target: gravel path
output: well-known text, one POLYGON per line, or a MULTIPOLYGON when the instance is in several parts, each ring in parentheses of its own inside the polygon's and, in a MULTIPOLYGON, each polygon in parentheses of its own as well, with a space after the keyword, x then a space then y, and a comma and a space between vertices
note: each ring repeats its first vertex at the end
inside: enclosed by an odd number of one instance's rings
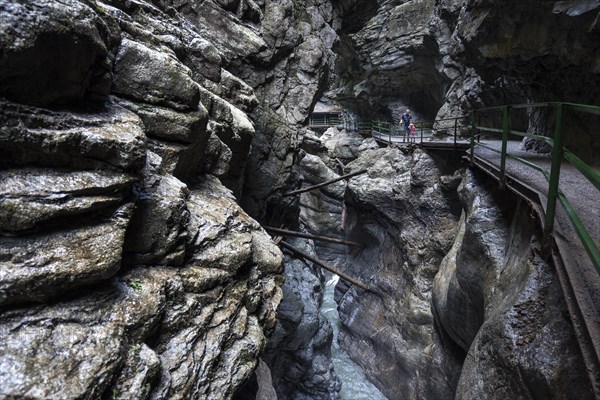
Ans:
MULTIPOLYGON (((566 161, 562 161, 559 187, 582 220, 591 235, 598 241, 600 237, 600 192, 572 165, 566 161)), ((548 184, 542 173, 514 160, 507 158, 506 173, 526 183, 540 192, 545 200, 548 188, 548 184)), ((508 152, 532 162, 549 171, 551 164, 550 155, 538 154, 533 154, 520 149, 520 142, 510 141, 507 148, 508 152)), ((479 146, 474 153, 499 166, 501 155, 479 146)), ((494 141, 484 140, 482 143, 500 150, 501 141, 494 141)))

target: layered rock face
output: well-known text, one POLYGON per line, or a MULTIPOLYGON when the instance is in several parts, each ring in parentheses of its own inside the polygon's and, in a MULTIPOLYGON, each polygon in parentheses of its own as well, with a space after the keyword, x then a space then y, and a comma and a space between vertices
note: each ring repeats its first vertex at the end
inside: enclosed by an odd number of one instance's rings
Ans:
POLYGON ((284 187, 290 179, 295 137, 290 128, 302 121, 327 77, 335 33, 328 27, 331 10, 327 2, 215 1, 75 1, 30 0, 0 3, 0 193, 0 332, 0 396, 14 398, 230 398, 252 374, 274 323, 283 280, 283 255, 257 223, 238 204, 245 184, 257 190, 247 203, 255 216, 264 216, 273 186, 284 187))

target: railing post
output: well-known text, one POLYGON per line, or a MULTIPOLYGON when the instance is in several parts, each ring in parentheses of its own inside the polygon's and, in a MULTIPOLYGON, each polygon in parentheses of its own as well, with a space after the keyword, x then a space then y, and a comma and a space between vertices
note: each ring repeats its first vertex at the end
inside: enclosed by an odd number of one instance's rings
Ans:
POLYGON ((458 118, 455 118, 454 129, 454 148, 456 148, 457 142, 457 130, 458 118))
POLYGON ((474 109, 471 113, 471 130, 470 151, 470 165, 473 166, 474 164, 474 151, 475 143, 476 121, 476 112, 474 109))
POLYGON ((564 132, 563 134, 565 105, 559 102, 556 106, 556 118, 554 136, 554 142, 552 150, 552 161, 551 166, 547 200, 546 215, 544 227, 544 234, 547 238, 552 233, 553 229, 559 182, 561 165, 563 154, 564 132))
POLYGON ((499 180, 500 188, 504 189, 506 184, 505 169, 506 165, 507 145, 510 129, 510 106, 504 106, 503 109, 503 123, 501 155, 500 170, 500 176, 499 180))

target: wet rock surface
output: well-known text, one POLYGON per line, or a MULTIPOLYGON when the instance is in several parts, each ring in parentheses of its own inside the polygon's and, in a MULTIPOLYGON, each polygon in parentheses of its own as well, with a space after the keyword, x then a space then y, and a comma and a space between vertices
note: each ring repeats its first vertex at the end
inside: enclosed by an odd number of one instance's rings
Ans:
POLYGON ((506 206, 505 195, 485 185, 477 176, 468 173, 458 189, 464 209, 459 231, 452 249, 442 263, 433 288, 433 309, 436 320, 449 337, 467 353, 457 388, 456 397, 463 399, 485 398, 498 399, 530 393, 533 398, 593 398, 568 316, 559 283, 552 267, 545 263, 538 254, 539 233, 525 206, 521 204, 516 208, 506 206))
MULTIPOLYGON (((363 243, 364 249, 320 244, 316 246, 317 256, 370 286, 371 293, 342 281, 337 285, 336 292, 341 321, 340 344, 388 398, 471 398, 505 398, 530 393, 533 398, 593 398, 592 393, 554 270, 539 257, 539 233, 527 207, 499 189, 491 182, 459 169, 457 165, 412 146, 359 151, 356 160, 347 164, 344 173, 366 168, 368 173, 351 178, 346 188, 338 184, 300 195, 301 217, 312 233, 345 238, 363 243)), ((336 176, 332 169, 338 167, 326 150, 317 145, 310 145, 315 154, 307 154, 301 162, 305 174, 316 176, 315 181, 323 181, 336 176)))
MULTIPOLYGON (((309 231, 361 241, 365 249, 316 245, 315 253, 371 285, 376 294, 339 284, 342 343, 390 398, 507 397, 527 388, 535 399, 564 393, 556 387, 577 387, 579 398, 589 398, 553 275, 544 263, 513 242, 517 261, 508 264, 502 251, 469 239, 472 250, 455 243, 454 236, 491 240, 528 236, 479 217, 463 183, 461 208, 456 192, 460 177, 453 168, 415 148, 378 150, 376 145, 351 133, 334 131, 322 141, 300 128, 332 77, 339 81, 337 99, 361 116, 390 116, 409 105, 418 117, 441 116, 500 100, 536 101, 544 94, 573 96, 583 103, 598 96, 594 81, 598 65, 594 51, 597 41, 596 6, 543 5, 541 11, 550 16, 538 30, 526 16, 538 10, 524 4, 509 10, 506 5, 411 2, 223 0, 92 1, 27 0, 0 3, 0 357, 0 398, 236 398, 246 388, 272 331, 275 338, 269 352, 272 382, 281 398, 334 398, 339 387, 328 356, 331 332, 318 310, 322 281, 309 266, 290 257, 279 323, 275 312, 282 298, 283 256, 258 223, 297 225, 300 217, 309 231), (370 173, 297 198, 281 196, 300 182, 318 183, 341 174, 334 157, 349 164, 343 172, 366 168, 370 173), (486 271, 523 267, 514 287, 501 274, 494 280, 476 268, 473 254, 486 253, 486 271), (561 32, 577 24, 588 32, 575 32, 568 47, 561 32), (510 10, 519 23, 496 30, 510 10), (333 70, 334 49, 349 62, 333 70), (539 84, 547 68, 554 70, 547 86, 539 84), (570 62, 563 63, 564 47, 574 50, 570 62), (525 49, 511 46, 513 39, 526 43, 525 49), (471 230, 478 218, 483 219, 480 229, 471 230), (510 349, 490 355, 488 349, 510 349)), ((542 132, 551 127, 546 114, 525 120, 542 132)), ((262 368, 260 382, 268 382, 266 368, 262 368)))
MULTIPOLYGON (((340 388, 340 382, 333 370, 331 355, 332 329, 327 320, 319 311, 323 298, 324 276, 316 267, 292 256, 287 255, 285 265, 285 283, 282 288, 283 298, 278 310, 278 321, 263 358, 270 367, 274 387, 279 399, 336 399, 340 388)), ((307 240, 288 240, 290 244, 314 255, 313 243, 307 240)))
MULTIPOLYGON (((232 398, 253 373, 270 331, 274 329, 283 280, 283 256, 257 222, 237 204, 243 192, 252 193, 251 180, 269 189, 252 198, 254 216, 265 216, 267 199, 277 182, 282 191, 291 180, 296 138, 288 134, 304 120, 326 82, 335 33, 329 26, 332 17, 328 2, 276 2, 70 1, 32 0, 0 4, 0 194, 0 328, 3 338, 0 351, 0 398, 232 398), (290 23, 290 30, 281 25, 280 16, 290 23)), ((332 378, 325 360, 314 375, 332 378)), ((327 331, 312 347, 326 347, 327 331)), ((313 391, 325 390, 316 383, 313 391)))
POLYGON ((373 288, 373 294, 347 284, 338 284, 336 295, 343 328, 340 332, 340 343, 353 359, 363 366, 367 375, 388 398, 450 398, 460 365, 455 356, 445 348, 434 327, 430 306, 432 283, 443 255, 450 247, 457 228, 456 197, 439 183, 445 168, 436 164, 430 156, 418 148, 399 149, 366 150, 346 168, 350 171, 366 168, 369 173, 351 178, 346 195, 347 215, 345 233, 347 238, 363 243, 364 249, 347 249, 343 252, 336 251, 334 259, 344 267, 345 271, 373 288))

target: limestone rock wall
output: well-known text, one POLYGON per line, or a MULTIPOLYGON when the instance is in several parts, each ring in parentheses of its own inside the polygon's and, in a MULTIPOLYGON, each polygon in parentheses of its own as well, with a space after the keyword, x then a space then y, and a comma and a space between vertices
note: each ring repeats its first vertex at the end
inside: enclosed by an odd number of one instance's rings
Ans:
POLYGON ((337 163, 331 158, 332 151, 343 149, 355 159, 346 165, 345 173, 365 168, 369 173, 351 178, 348 184, 338 183, 301 196, 301 217, 312 233, 345 238, 364 244, 363 249, 323 244, 316 246, 317 256, 372 287, 370 293, 341 280, 336 289, 341 321, 340 343, 389 399, 406 399, 594 398, 553 268, 539 257, 539 231, 527 205, 519 202, 509 193, 498 189, 496 184, 459 167, 446 156, 426 153, 415 147, 369 149, 368 141, 345 147, 352 135, 333 130, 319 139, 313 137, 305 148, 310 152, 301 161, 302 171, 322 181, 336 176, 337 163))
POLYGON ((267 234, 238 204, 246 187, 257 191, 245 203, 255 217, 264 217, 270 193, 291 181, 295 139, 292 128, 304 120, 327 79, 335 34, 329 25, 332 13, 328 2, 222 1, 82 1, 29 0, 0 3, 0 328, 0 398, 231 398, 252 374, 275 322, 276 310, 282 296, 283 256, 267 234))
POLYGON ((372 149, 368 141, 343 131, 334 130, 321 136, 322 146, 309 146, 315 154, 307 154, 300 163, 306 176, 315 176, 321 181, 335 177, 340 173, 338 163, 330 156, 342 153, 347 155, 345 173, 367 168, 368 173, 351 178, 347 184, 343 181, 312 192, 301 194, 301 218, 312 233, 349 239, 363 244, 364 248, 319 243, 316 248, 319 257, 374 289, 371 293, 342 281, 337 285, 336 293, 342 325, 339 338, 341 345, 355 361, 363 367, 369 379, 390 399, 415 398, 452 398, 460 369, 461 355, 452 347, 446 348, 435 326, 430 307, 433 279, 445 254, 450 248, 457 229, 460 210, 455 190, 461 179, 460 174, 454 174, 456 166, 433 158, 417 148, 372 149))
POLYGON ((366 293, 361 289, 340 284, 336 291, 343 328, 340 333, 340 342, 352 357, 364 367, 367 375, 389 399, 414 398, 452 398, 457 374, 460 369, 460 355, 451 347, 444 346, 443 339, 435 328, 430 306, 433 282, 441 260, 450 247, 458 227, 457 200, 454 191, 460 180, 460 174, 454 174, 455 167, 436 160, 418 148, 397 149, 366 150, 354 161, 347 166, 350 171, 366 168, 368 173, 351 179, 346 196, 348 211, 347 237, 366 244, 363 250, 350 250, 345 257, 346 271, 375 289, 373 293, 366 293))

